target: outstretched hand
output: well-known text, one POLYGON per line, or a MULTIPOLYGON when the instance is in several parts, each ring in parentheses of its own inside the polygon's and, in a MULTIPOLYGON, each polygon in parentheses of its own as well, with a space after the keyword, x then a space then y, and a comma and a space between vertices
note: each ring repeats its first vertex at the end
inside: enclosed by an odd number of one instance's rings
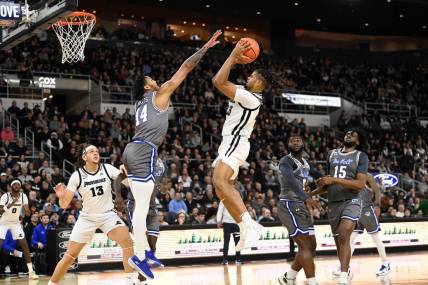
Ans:
POLYGON ((208 49, 217 45, 220 41, 217 40, 218 38, 222 33, 222 31, 221 30, 217 30, 209 40, 207 41, 203 47, 203 48, 208 49))
POLYGON ((235 46, 231 53, 231 57, 233 57, 237 63, 241 63, 241 58, 245 52, 251 49, 251 43, 243 39, 240 39, 236 45, 235 46))

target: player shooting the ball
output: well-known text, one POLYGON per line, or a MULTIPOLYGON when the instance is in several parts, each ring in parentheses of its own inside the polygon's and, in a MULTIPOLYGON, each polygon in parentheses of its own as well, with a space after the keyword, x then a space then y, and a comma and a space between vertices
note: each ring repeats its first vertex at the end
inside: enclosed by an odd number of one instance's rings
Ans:
POLYGON ((237 86, 228 80, 230 72, 234 65, 238 63, 248 63, 246 52, 252 49, 252 41, 241 39, 235 47, 216 75, 212 79, 214 86, 222 93, 230 99, 225 122, 223 126, 222 135, 222 141, 218 151, 218 156, 213 164, 214 169, 213 180, 216 189, 216 193, 232 216, 238 224, 240 228, 240 240, 236 247, 237 251, 250 247, 258 240, 262 231, 263 227, 251 218, 238 192, 234 190, 234 181, 238 174, 240 166, 244 164, 250 150, 249 138, 253 130, 254 125, 262 103, 262 94, 269 86, 272 80, 272 75, 266 70, 260 69, 253 71, 248 78, 245 86, 237 86))

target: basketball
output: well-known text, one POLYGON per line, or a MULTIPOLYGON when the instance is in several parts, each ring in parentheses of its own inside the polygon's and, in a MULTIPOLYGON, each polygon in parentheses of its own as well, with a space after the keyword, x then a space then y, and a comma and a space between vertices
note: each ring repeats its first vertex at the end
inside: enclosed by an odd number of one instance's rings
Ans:
POLYGON ((242 38, 242 40, 244 40, 250 43, 251 44, 251 48, 247 51, 245 52, 241 58, 241 60, 243 64, 247 64, 252 62, 258 57, 260 50, 259 46, 256 40, 255 40, 251 38, 242 38))

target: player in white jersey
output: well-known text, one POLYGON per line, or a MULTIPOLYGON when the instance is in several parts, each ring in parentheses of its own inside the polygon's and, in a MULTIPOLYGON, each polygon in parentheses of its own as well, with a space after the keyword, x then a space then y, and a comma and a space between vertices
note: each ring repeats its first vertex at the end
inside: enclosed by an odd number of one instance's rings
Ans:
POLYGON ((236 248, 237 251, 250 247, 257 241, 263 228, 251 218, 238 192, 234 190, 234 179, 238 176, 239 167, 243 165, 248 156, 250 148, 249 138, 253 130, 254 124, 262 103, 262 97, 261 93, 267 89, 272 79, 272 75, 267 71, 262 69, 256 70, 248 77, 245 87, 237 86, 228 80, 230 71, 235 64, 241 63, 240 59, 245 51, 250 49, 250 44, 244 40, 240 40, 223 65, 212 80, 215 87, 222 93, 230 99, 228 110, 222 133, 222 142, 218 151, 218 158, 213 162, 214 170, 213 179, 217 194, 240 228, 240 240, 236 248))
POLYGON ((0 250, 1 250, 3 242, 6 236, 7 231, 10 230, 12 234, 12 238, 18 241, 23 251, 23 253, 29 272, 29 279, 38 279, 38 277, 33 270, 29 249, 22 226, 20 222, 20 216, 23 208, 27 217, 30 217, 30 210, 28 204, 28 197, 22 192, 20 180, 14 179, 10 184, 12 189, 10 193, 9 192, 2 195, 0 201, 0 250))
POLYGON ((72 231, 68 245, 67 251, 62 259, 57 265, 48 285, 56 285, 64 275, 70 266, 75 260, 85 245, 91 241, 96 229, 101 229, 111 240, 115 241, 122 247, 123 255, 123 264, 126 274, 126 284, 129 285, 133 284, 133 269, 128 263, 128 259, 134 255, 133 243, 127 227, 117 214, 114 208, 112 193, 113 181, 117 182, 118 179, 123 179, 118 169, 109 164, 104 164, 100 163, 99 151, 97 147, 85 144, 81 146, 79 161, 79 167, 71 176, 67 186, 61 183, 55 187, 55 191, 58 197, 61 208, 66 208, 77 193, 82 198, 82 210, 78 219, 72 231))

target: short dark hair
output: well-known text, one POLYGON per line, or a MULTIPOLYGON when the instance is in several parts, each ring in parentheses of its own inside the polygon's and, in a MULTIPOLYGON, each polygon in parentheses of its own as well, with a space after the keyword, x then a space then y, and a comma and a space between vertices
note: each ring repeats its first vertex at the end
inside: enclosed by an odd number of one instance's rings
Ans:
POLYGON ((255 72, 260 75, 262 82, 263 80, 264 86, 265 88, 263 89, 268 89, 273 82, 273 76, 271 72, 265 69, 256 69, 255 72))

